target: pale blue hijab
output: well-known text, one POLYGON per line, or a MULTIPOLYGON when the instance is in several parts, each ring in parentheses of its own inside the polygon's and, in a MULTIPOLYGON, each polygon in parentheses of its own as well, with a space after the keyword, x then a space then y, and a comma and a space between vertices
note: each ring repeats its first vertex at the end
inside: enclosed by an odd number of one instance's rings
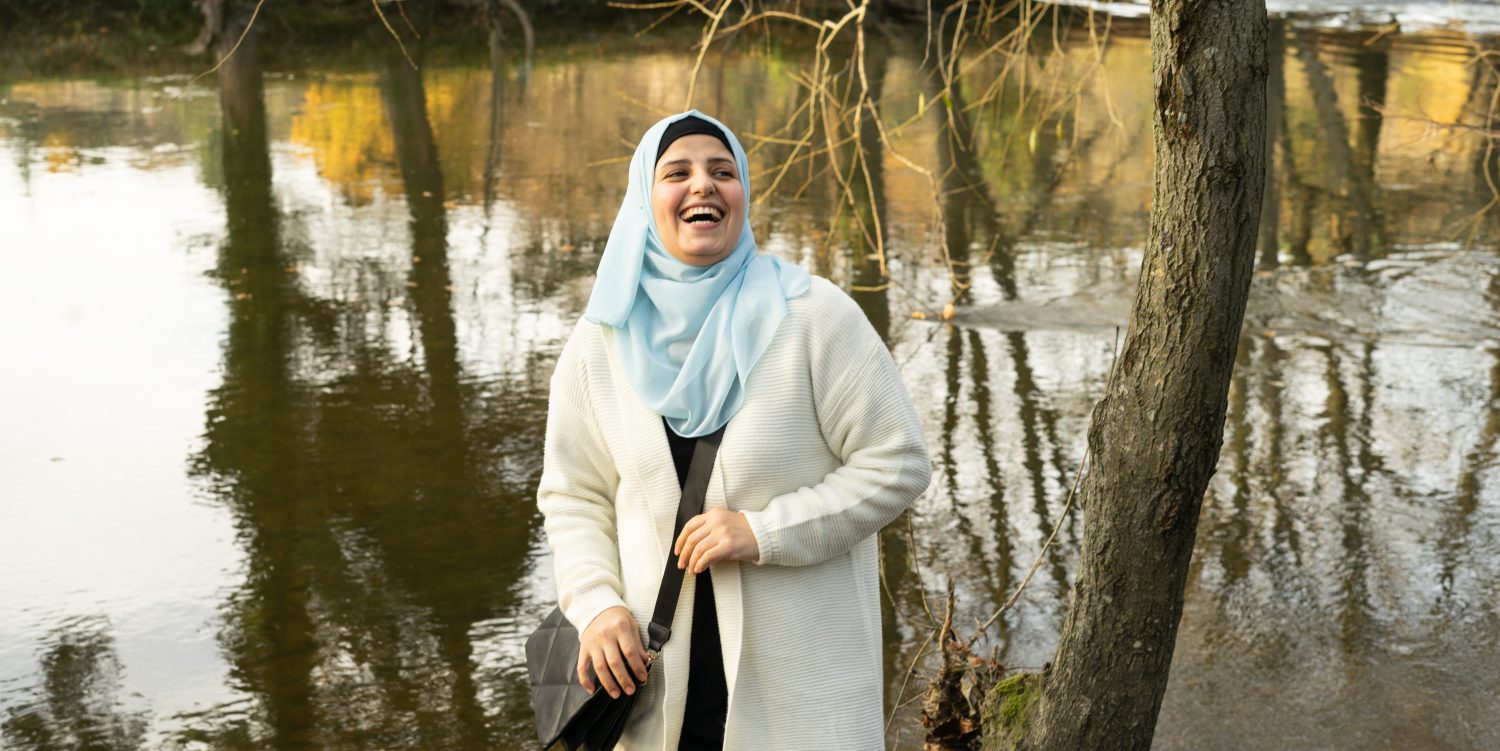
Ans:
POLYGON ((771 256, 759 256, 748 218, 750 193, 747 156, 733 133, 719 121, 693 110, 661 119, 644 134, 631 160, 627 192, 608 239, 585 315, 588 320, 615 328, 620 362, 644 405, 664 418, 675 433, 688 437, 706 436, 726 424, 742 405, 747 378, 770 344, 777 327, 788 311, 787 300, 808 291, 811 277, 804 269, 771 256), (718 126, 731 147, 745 195, 745 222, 733 252, 712 266, 698 267, 675 260, 663 247, 650 202, 659 143, 668 124, 692 115, 718 126))

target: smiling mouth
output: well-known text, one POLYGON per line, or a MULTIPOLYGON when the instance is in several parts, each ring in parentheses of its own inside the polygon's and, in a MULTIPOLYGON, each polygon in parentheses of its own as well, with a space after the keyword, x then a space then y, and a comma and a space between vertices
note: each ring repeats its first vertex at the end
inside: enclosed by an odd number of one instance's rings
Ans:
POLYGON ((686 223, 697 226, 712 226, 718 224, 723 218, 724 214, 722 210, 709 206, 699 206, 687 209, 679 214, 679 218, 686 223))

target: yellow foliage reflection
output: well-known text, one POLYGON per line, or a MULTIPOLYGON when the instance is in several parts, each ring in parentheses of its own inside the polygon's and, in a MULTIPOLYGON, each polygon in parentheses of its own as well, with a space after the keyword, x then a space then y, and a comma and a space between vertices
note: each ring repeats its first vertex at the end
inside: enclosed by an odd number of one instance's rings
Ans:
POLYGON ((400 177, 395 167, 393 140, 380 92, 372 76, 355 79, 315 82, 308 85, 304 93, 300 110, 293 114, 289 137, 291 142, 305 149, 315 162, 319 175, 329 182, 352 204, 365 204, 372 200, 376 192, 400 194, 400 177))

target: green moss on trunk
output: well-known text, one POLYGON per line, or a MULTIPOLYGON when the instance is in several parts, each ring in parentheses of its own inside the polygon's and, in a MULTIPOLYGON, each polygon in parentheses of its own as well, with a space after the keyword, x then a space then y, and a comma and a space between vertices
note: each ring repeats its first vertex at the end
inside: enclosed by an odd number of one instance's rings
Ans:
POLYGON ((983 737, 981 751, 1012 751, 1017 748, 1032 714, 1032 710, 1040 693, 1040 675, 1035 673, 1019 673, 996 684, 986 696, 982 713, 983 737))

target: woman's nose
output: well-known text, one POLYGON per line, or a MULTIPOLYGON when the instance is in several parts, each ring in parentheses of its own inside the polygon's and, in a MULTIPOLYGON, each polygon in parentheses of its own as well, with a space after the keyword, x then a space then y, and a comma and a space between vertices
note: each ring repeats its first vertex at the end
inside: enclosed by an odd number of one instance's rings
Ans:
POLYGON ((706 173, 697 173, 693 178, 690 184, 692 192, 697 195, 708 195, 713 193, 715 189, 713 181, 706 173))

